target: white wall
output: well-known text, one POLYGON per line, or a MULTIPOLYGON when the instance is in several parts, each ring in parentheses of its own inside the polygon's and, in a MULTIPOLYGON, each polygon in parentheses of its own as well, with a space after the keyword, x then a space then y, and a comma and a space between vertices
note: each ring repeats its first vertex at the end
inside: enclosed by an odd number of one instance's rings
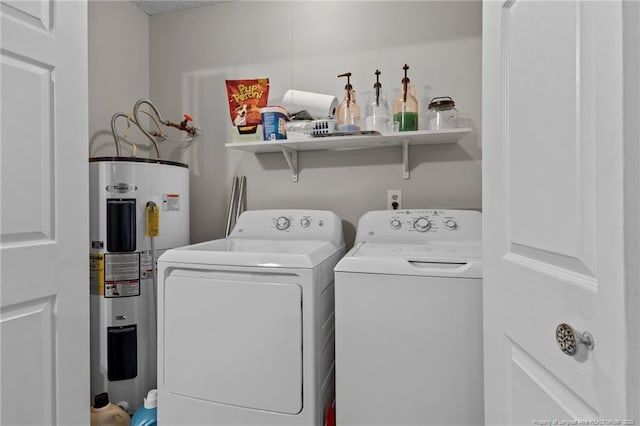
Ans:
MULTIPOLYGON (((404 208, 481 208, 481 154, 478 127, 459 144, 417 147, 410 151, 411 180, 402 180, 401 151, 391 148, 359 151, 303 152, 299 157, 300 181, 293 184, 289 170, 280 154, 251 154, 224 149, 224 143, 230 140, 230 122, 224 79, 270 77, 270 104, 277 104, 288 88, 333 94, 341 99, 345 81, 335 78, 338 73, 352 71, 354 88, 361 94, 372 89, 376 67, 382 71, 381 80, 391 99, 399 87, 404 63, 410 64, 409 77, 418 86, 421 110, 426 110, 427 98, 448 95, 453 97, 459 110, 479 126, 481 119, 481 3, 452 1, 395 2, 234 2, 150 17, 150 96, 167 118, 179 119, 184 112, 191 113, 204 135, 190 150, 183 150, 179 145, 163 146, 162 151, 166 158, 188 162, 191 167, 191 237, 194 242, 220 237, 223 233, 231 178, 235 175, 247 175, 248 209, 303 208, 333 210, 344 219, 347 241, 352 242, 358 218, 367 211, 386 208, 387 189, 402 189, 404 208)), ((363 107, 367 97, 359 96, 363 107)))
MULTIPOLYGON (((131 112, 134 104, 140 98, 149 97, 149 17, 129 1, 93 1, 88 2, 89 58, 89 129, 90 133, 89 152, 91 157, 116 155, 110 128, 110 119, 115 112, 131 112)), ((143 149, 137 155, 146 157, 149 153, 148 143, 135 128, 131 133, 131 139, 143 149)), ((121 131, 126 127, 126 120, 119 118, 118 127, 121 131)), ((123 155, 130 155, 130 150, 127 146, 123 146, 123 155)))

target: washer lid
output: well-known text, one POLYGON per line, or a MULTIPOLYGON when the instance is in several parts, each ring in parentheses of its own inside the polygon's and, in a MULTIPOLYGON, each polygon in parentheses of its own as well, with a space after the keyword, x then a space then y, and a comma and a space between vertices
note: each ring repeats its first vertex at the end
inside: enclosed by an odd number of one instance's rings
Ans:
POLYGON ((270 267, 303 268, 307 269, 314 268, 342 248, 325 241, 316 241, 294 240, 289 241, 275 240, 259 240, 226 238, 169 250, 159 258, 159 262, 172 262, 198 264, 207 264, 237 266, 270 267))
POLYGON ((462 242, 442 242, 435 241, 421 244, 401 243, 364 243, 358 246, 352 256, 359 257, 382 257, 403 258, 411 261, 424 262, 465 263, 471 260, 480 260, 482 255, 480 243, 462 242))
POLYGON ((449 277, 482 278, 481 262, 482 258, 482 248, 479 242, 434 242, 420 244, 402 243, 376 243, 366 242, 356 245, 338 264, 335 269, 336 272, 353 272, 400 275, 415 275, 449 277))

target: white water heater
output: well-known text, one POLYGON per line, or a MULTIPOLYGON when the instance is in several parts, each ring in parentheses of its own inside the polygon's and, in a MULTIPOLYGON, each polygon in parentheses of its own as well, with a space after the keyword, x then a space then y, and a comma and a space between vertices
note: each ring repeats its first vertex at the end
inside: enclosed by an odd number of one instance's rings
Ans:
POLYGON ((106 391, 113 402, 127 401, 132 411, 138 408, 149 390, 156 388, 156 348, 157 288, 154 278, 155 261, 165 250, 189 244, 189 171, 187 165, 176 162, 129 157, 99 157, 90 159, 90 222, 91 252, 90 256, 91 328, 91 397, 106 391))

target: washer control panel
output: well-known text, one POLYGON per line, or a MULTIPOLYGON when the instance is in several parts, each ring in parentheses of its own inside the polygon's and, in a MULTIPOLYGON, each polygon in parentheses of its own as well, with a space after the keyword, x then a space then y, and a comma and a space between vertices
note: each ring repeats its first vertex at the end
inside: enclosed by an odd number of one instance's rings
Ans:
POLYGON ((452 211, 438 210, 413 211, 407 210, 389 216, 389 228, 397 231, 406 230, 422 233, 444 231, 459 231, 458 223, 454 213, 452 211))
POLYGON ((381 241, 416 240, 473 241, 481 239, 481 212, 470 210, 417 209, 415 210, 389 210, 368 212, 359 220, 356 241, 366 241, 377 240, 381 241))

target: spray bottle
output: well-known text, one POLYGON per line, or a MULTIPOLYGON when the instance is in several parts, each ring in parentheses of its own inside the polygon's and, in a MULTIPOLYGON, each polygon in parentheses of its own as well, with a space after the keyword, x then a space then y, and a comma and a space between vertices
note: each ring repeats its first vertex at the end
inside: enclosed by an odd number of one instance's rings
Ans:
POLYGON ((403 68, 404 72, 404 77, 402 80, 401 92, 395 100, 393 105, 394 121, 399 121, 399 131, 409 131, 418 130, 418 104, 415 85, 411 84, 407 74, 409 67, 406 63, 403 68))
POLYGON ((360 130, 360 118, 361 114, 360 107, 357 103, 355 91, 350 83, 351 72, 338 75, 337 77, 347 77, 347 83, 345 86, 345 96, 338 108, 338 116, 337 131, 356 131, 360 130))

